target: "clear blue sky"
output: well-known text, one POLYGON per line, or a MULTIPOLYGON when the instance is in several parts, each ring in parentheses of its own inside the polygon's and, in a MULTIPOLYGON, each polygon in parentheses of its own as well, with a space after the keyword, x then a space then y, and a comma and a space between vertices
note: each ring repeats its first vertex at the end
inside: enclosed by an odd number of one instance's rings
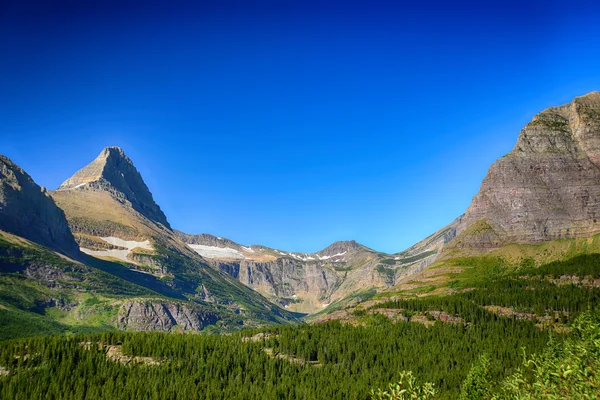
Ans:
POLYGON ((542 109, 570 101, 571 97, 600 89, 600 14, 592 2, 513 1, 448 2, 452 7, 429 1, 420 6, 377 2, 281 2, 220 1, 165 7, 146 2, 144 7, 130 2, 85 2, 1 2, 0 13, 0 151, 22 166, 39 184, 53 189, 93 158, 107 145, 120 145, 133 160, 173 227, 191 233, 207 232, 247 244, 257 243, 288 250, 314 252, 337 240, 354 239, 370 247, 387 252, 398 252, 448 223, 467 209, 491 163, 511 149, 522 126, 542 109))

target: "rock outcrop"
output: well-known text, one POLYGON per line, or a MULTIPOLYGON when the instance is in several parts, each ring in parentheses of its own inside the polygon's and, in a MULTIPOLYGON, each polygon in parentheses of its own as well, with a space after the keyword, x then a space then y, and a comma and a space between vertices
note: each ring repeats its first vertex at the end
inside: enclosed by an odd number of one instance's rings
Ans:
POLYGON ((124 329, 138 331, 164 331, 168 332, 176 330, 188 331, 193 330, 198 331, 202 330, 205 326, 215 324, 220 318, 218 313, 206 310, 199 307, 188 304, 146 301, 131 301, 123 304, 119 311, 117 324, 119 328, 124 329))
POLYGON ((512 151, 491 166, 481 186, 479 193, 475 196, 462 221, 457 228, 457 238, 450 243, 449 247, 493 248, 508 243, 537 243, 554 239, 587 236, 600 233, 600 93, 595 92, 575 98, 571 103, 557 107, 552 107, 538 114, 522 130, 512 151))
POLYGON ((244 284, 270 297, 287 298, 304 297, 307 293, 327 302, 340 283, 340 278, 333 268, 327 267, 320 262, 304 262, 285 257, 281 257, 273 261, 263 262, 248 260, 242 260, 237 262, 213 261, 221 270, 230 274, 244 284))
POLYGON ((138 171, 133 164, 130 158, 126 156, 122 149, 118 147, 106 147, 94 161, 81 169, 70 178, 61 184, 58 190, 99 190, 109 193, 121 202, 129 203, 131 207, 149 219, 170 228, 166 217, 160 208, 155 202, 152 195, 138 171))
POLYGON ((78 247, 70 230, 63 211, 59 208, 48 194, 45 189, 38 186, 26 172, 5 156, 0 155, 0 229, 25 238, 71 256, 78 256, 78 247))

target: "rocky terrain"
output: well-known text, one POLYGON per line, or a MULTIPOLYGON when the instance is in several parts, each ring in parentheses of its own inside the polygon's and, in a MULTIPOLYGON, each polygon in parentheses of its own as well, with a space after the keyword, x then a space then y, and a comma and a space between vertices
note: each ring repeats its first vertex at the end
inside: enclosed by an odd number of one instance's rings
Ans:
POLYGON ((0 179, 2 212, 6 215, 0 221, 0 305, 7 303, 10 309, 39 312, 44 314, 48 307, 68 320, 90 319, 125 329, 148 330, 198 330, 217 323, 225 330, 241 326, 261 326, 265 324, 294 322, 295 317, 225 273, 208 265, 202 257, 182 242, 174 233, 131 160, 119 148, 110 147, 103 150, 97 158, 62 184, 58 190, 46 193, 26 174, 10 160, 3 158, 0 179), (110 300, 111 295, 140 296, 164 296, 160 301, 138 300, 123 304, 123 300, 110 300), (96 293, 104 308, 89 307, 84 304, 91 293, 96 293), (9 292, 11 285, 28 294, 16 297, 9 292), (58 299, 69 299, 69 309, 57 307, 58 299), (119 317, 106 314, 120 306, 122 312, 119 317), (62 258, 47 251, 45 247, 57 251, 62 258), (37 290, 27 289, 28 284, 37 290))
POLYGON ((368 248, 354 241, 344 241, 336 242, 321 251, 314 253, 287 252, 258 245, 244 246, 227 239, 207 234, 193 235, 177 232, 178 237, 205 258, 210 264, 264 295, 272 301, 290 310, 309 314, 323 310, 332 303, 358 292, 375 288, 387 288, 394 285, 397 280, 403 276, 422 269, 434 260, 440 247, 453 237, 454 225, 450 225, 409 249, 394 255, 385 254, 368 248))
MULTIPOLYGON (((294 312, 323 316, 372 297, 376 291, 392 291, 399 286, 420 293, 462 270, 451 266, 439 269, 440 264, 453 257, 474 254, 500 254, 497 250, 522 245, 537 245, 559 239, 588 237, 600 233, 600 93, 593 92, 562 106, 550 108, 538 114, 522 130, 513 150, 493 164, 465 214, 420 242, 396 254, 378 252, 353 241, 339 241, 316 253, 289 252, 260 245, 242 245, 228 239, 207 234, 193 235, 173 230, 133 163, 119 147, 105 148, 96 159, 69 178, 55 191, 48 192, 36 185, 25 172, 5 157, 0 157, 0 273, 17 272, 41 287, 32 308, 47 307, 79 309, 81 305, 81 295, 92 286, 99 294, 108 273, 114 280, 105 284, 109 293, 119 292, 120 285, 131 296, 109 306, 120 311, 110 321, 122 329, 197 330, 213 325, 284 323, 295 320, 294 312), (63 264, 37 245, 42 245, 72 259, 63 264)), ((531 259, 534 248, 511 248, 511 253, 502 253, 505 261, 531 259)), ((543 260, 550 261, 557 258, 547 247, 543 260)), ((573 253, 563 249, 556 254, 573 253)))
POLYGON ((38 186, 26 172, 5 156, 0 155, 0 229, 17 235, 72 256, 78 256, 78 247, 69 228, 63 212, 54 202, 45 189, 38 186))
POLYGON ((594 92, 575 98, 571 103, 547 109, 536 115, 521 131, 516 144, 511 152, 494 163, 490 168, 478 192, 457 228, 458 236, 449 246, 461 248, 494 248, 510 243, 538 243, 549 240, 593 235, 600 232, 600 92, 594 92))
POLYGON ((58 191, 73 189, 99 191, 107 192, 120 202, 129 206, 147 218, 168 228, 170 227, 166 217, 160 208, 155 202, 151 193, 130 158, 126 156, 122 149, 113 146, 105 148, 92 162, 78 171, 59 186, 58 191))
POLYGON ((158 331, 199 331, 209 325, 213 325, 221 319, 218 313, 210 310, 203 309, 198 306, 194 306, 190 304, 172 303, 156 301, 130 301, 122 305, 119 311, 117 324, 121 329, 125 329, 139 331, 147 331, 151 330, 158 331))

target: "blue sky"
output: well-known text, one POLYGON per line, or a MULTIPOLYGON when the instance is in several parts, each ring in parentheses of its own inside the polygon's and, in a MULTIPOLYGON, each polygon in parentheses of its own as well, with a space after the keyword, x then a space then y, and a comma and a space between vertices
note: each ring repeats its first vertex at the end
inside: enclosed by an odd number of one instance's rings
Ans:
POLYGON ((109 145, 120 145, 135 163, 173 227, 191 233, 208 232, 246 244, 260 244, 288 250, 314 252, 337 240, 353 239, 381 251, 398 252, 452 221, 467 208, 492 162, 511 150, 523 125, 543 109, 600 88, 600 13, 593 3, 569 2, 452 2, 452 7, 431 1, 407 7, 400 2, 250 2, 177 3, 168 7, 151 3, 105 2, 92 6, 86 1, 60 3, 2 2, 0 12, 0 151, 22 166, 39 184, 53 189, 109 145))

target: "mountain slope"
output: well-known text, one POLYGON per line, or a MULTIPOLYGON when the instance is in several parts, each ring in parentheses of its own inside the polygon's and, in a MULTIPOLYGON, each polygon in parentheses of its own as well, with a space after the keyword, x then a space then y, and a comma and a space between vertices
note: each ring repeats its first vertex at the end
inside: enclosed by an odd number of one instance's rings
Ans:
POLYGON ((110 147, 103 150, 93 162, 76 173, 51 194, 55 201, 64 211, 72 231, 82 251, 88 255, 86 262, 102 267, 103 262, 118 262, 130 272, 143 273, 187 299, 203 304, 212 304, 229 313, 237 315, 246 323, 257 324, 294 320, 293 315, 275 306, 259 294, 247 288, 228 275, 209 266, 204 259, 182 242, 170 228, 165 216, 157 205, 131 160, 119 148, 110 147))
MULTIPOLYGON (((600 249, 600 93, 594 92, 578 97, 568 104, 547 109, 536 115, 522 130, 512 151, 495 162, 490 168, 470 206, 462 216, 430 237, 399 254, 409 256, 415 250, 423 257, 428 255, 427 248, 435 249, 435 253, 420 266, 397 278, 394 286, 381 290, 367 301, 344 304, 351 307, 330 315, 319 315, 317 320, 344 318, 353 319, 353 306, 359 313, 375 304, 394 298, 418 298, 423 296, 457 294, 470 291, 478 285, 521 270, 555 262, 559 265, 577 265, 582 257, 596 260, 600 249)), ((559 285, 566 283, 595 287, 600 284, 590 275, 571 276, 568 272, 561 274, 560 268, 552 272, 559 285)))
POLYGON ((0 230, 10 232, 64 253, 74 256, 78 255, 78 248, 70 231, 63 212, 54 202, 44 189, 37 185, 27 173, 5 156, 0 155, 0 230))
POLYGON ((274 302, 296 312, 313 313, 321 311, 332 303, 360 292, 390 287, 401 277, 415 269, 422 269, 437 252, 435 243, 442 235, 417 248, 393 255, 377 252, 354 241, 339 241, 316 253, 288 252, 258 245, 244 246, 227 239, 207 234, 191 235, 176 231, 179 238, 210 262, 213 266, 229 274, 247 286, 259 292, 274 302))
POLYGON ((539 113, 522 130, 512 151, 491 166, 478 192, 457 229, 458 236, 449 247, 470 248, 493 248, 509 243, 538 243, 549 240, 593 235, 600 232, 600 93, 593 92, 584 96, 575 98, 571 103, 557 107, 552 107, 539 113))
POLYGON ((170 229, 170 227, 166 217, 160 208, 154 201, 153 197, 141 176, 131 161, 120 148, 115 146, 105 148, 94 161, 78 171, 71 177, 61 184, 58 190, 80 189, 89 189, 93 191, 105 191, 117 200, 130 206, 148 219, 161 224, 170 229))

